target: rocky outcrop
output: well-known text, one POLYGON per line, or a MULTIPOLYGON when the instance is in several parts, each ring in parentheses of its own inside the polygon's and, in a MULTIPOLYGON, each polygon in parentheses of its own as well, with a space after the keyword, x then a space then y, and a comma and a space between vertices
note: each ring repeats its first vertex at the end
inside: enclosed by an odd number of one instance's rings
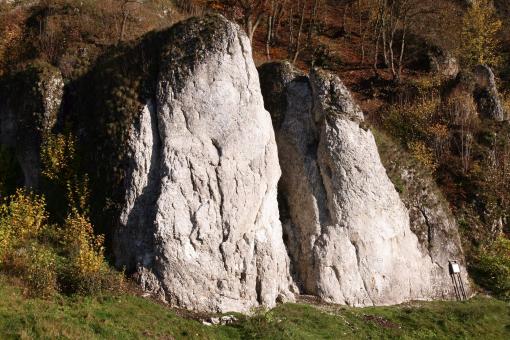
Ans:
MULTIPOLYGON (((460 263, 464 269, 466 265, 461 244, 457 223, 450 209, 448 204, 441 195, 438 188, 434 184, 433 179, 426 179, 417 175, 416 170, 406 168, 402 166, 400 168, 401 178, 406 188, 406 193, 402 199, 408 209, 409 209, 411 230, 417 235, 421 251, 425 256, 429 256, 434 263, 442 267, 446 271, 449 260, 454 260, 460 263)), ((467 284, 469 281, 466 269, 461 274, 463 282, 467 284)))
POLYGON ((56 125, 62 99, 64 83, 61 75, 58 70, 47 64, 40 63, 27 66, 24 70, 8 76, 0 80, 0 144, 13 149, 23 173, 25 186, 31 188, 37 188, 39 183, 41 169, 40 158, 40 148, 44 134, 50 131, 56 125))
MULTIPOLYGON (((461 71, 453 81, 448 86, 444 94, 444 98, 452 99, 456 97, 462 98, 464 96, 472 99, 476 107, 476 112, 480 117, 496 121, 502 121, 506 119, 506 114, 502 105, 494 74, 489 66, 483 65, 477 65, 473 71, 465 70, 461 71)), ((465 99, 461 101, 465 102, 465 99)))
POLYGON ((475 82, 474 97, 480 114, 484 117, 497 121, 503 121, 505 118, 505 113, 501 103, 496 83, 494 74, 491 69, 491 68, 485 65, 479 65, 474 69, 475 82))
MULTIPOLYGON (((411 228, 409 213, 388 177, 380 159, 372 133, 364 128, 362 112, 354 103, 349 92, 336 76, 317 70, 312 71, 309 77, 298 76, 288 63, 264 64, 259 70, 267 110, 278 113, 282 123, 276 134, 282 174, 280 185, 280 202, 283 212, 285 236, 297 282, 304 293, 317 295, 326 301, 359 306, 393 304, 415 299, 453 298, 455 293, 448 269, 449 248, 439 249, 445 256, 439 256, 423 249, 411 228), (283 77, 271 77, 271 75, 286 75, 283 77)), ((444 241, 443 235, 437 234, 436 242, 444 241)))
MULTIPOLYGON (((418 168, 410 156, 397 144, 389 138, 384 138, 381 134, 377 141, 381 157, 388 174, 398 191, 402 200, 409 212, 411 230, 418 238, 421 252, 426 256, 430 256, 433 262, 439 264, 448 264, 451 259, 460 263, 463 270, 466 266, 457 223, 448 203, 430 174, 428 169, 418 168)), ((469 282, 468 273, 464 269, 461 274, 464 283, 469 282)))
POLYGON ((245 312, 259 305, 271 307, 277 302, 293 298, 288 256, 283 241, 277 202, 277 183, 281 175, 270 115, 264 108, 256 69, 252 60, 250 42, 238 26, 219 16, 207 16, 202 19, 194 18, 179 24, 164 33, 170 44, 162 49, 156 91, 134 121, 129 131, 125 186, 125 199, 114 241, 116 264, 136 272, 142 287, 170 304, 195 310, 216 312, 233 311, 245 312))
POLYGON ((455 78, 459 72, 459 64, 457 59, 451 55, 451 53, 445 50, 435 46, 431 46, 426 53, 426 57, 428 65, 428 70, 434 74, 438 74, 447 78, 455 78))

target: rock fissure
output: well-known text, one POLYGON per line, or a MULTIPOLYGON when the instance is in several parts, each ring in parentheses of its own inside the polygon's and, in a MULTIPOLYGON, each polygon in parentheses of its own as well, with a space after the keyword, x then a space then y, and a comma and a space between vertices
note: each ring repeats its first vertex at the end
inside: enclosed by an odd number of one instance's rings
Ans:
POLYGON ((430 253, 432 249, 433 237, 433 228, 429 221, 429 219, 424 209, 420 207, 417 207, 424 219, 425 223, 427 227, 427 246, 429 253, 430 253))

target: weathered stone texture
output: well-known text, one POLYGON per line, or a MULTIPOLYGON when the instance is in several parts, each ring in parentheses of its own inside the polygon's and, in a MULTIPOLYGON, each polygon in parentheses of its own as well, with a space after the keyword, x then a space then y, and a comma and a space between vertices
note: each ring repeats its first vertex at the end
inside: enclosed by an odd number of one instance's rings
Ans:
MULTIPOLYGON (((370 131, 363 128, 363 114, 352 98, 349 92, 337 77, 319 70, 313 70, 308 78, 302 76, 291 79, 270 78, 267 74, 293 74, 290 64, 273 63, 260 67, 263 95, 272 97, 268 110, 281 112, 282 125, 276 132, 282 172, 282 180, 280 186, 280 199, 288 212, 288 219, 283 221, 288 247, 297 281, 304 293, 317 295, 326 301, 358 306, 394 304, 414 299, 450 298, 455 296, 448 270, 449 248, 432 248, 445 256, 422 250, 417 237, 413 232, 410 224, 409 213, 388 177, 380 159, 373 135, 370 131), (266 89, 282 88, 276 93, 266 89)), ((438 232, 436 242, 445 235, 438 232)))
POLYGON ((208 16, 201 19, 191 19, 170 30, 173 43, 164 53, 155 97, 143 110, 132 129, 130 139, 130 165, 126 182, 126 203, 121 216, 121 226, 116 233, 115 244, 117 264, 139 272, 140 281, 147 289, 173 305, 204 311, 247 311, 259 305, 271 307, 279 300, 292 299, 292 282, 289 272, 289 261, 283 241, 277 202, 277 183, 281 174, 270 116, 263 106, 257 71, 252 60, 249 40, 239 27, 219 16, 208 16))

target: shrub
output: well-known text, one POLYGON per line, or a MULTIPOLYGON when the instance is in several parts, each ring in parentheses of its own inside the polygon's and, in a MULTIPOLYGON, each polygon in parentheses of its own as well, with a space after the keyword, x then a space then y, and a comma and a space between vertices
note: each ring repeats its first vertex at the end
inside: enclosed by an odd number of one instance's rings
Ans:
POLYGON ((88 215, 88 200, 90 195, 88 176, 80 174, 76 153, 76 139, 72 133, 66 134, 48 134, 44 137, 44 141, 41 148, 42 173, 49 182, 48 194, 49 200, 49 211, 56 212, 61 216, 65 216, 74 209, 83 214, 88 215), (63 201, 67 201, 67 204, 62 204, 63 201))
POLYGON ((505 117, 507 119, 510 114, 510 93, 508 92, 504 92, 502 95, 502 103, 504 111, 505 117))
POLYGON ((11 238, 10 231, 8 228, 4 228, 0 223, 0 265, 1 265, 3 261, 2 260, 6 254, 9 250, 10 243, 11 238))
POLYGON ((0 76, 4 74, 9 68, 9 63, 12 59, 12 55, 16 55, 18 53, 16 45, 21 41, 23 34, 22 23, 24 18, 21 11, 11 11, 7 8, 7 4, 0 2, 0 76))
POLYGON ((25 256, 21 258, 26 262, 20 264, 23 266, 20 270, 22 279, 29 289, 29 294, 33 296, 40 296, 44 297, 49 296, 58 291, 57 276, 57 257, 54 251, 49 247, 33 242, 26 248, 25 256))
POLYGON ((116 271, 106 265, 97 272, 90 272, 85 275, 82 275, 74 270, 75 268, 71 266, 64 266, 59 278, 60 282, 60 286, 63 292, 69 294, 92 295, 98 296, 107 292, 112 293, 116 293, 122 291, 124 288, 124 273, 116 271))
POLYGON ((38 240, 41 236, 46 226, 46 222, 48 217, 45 208, 45 201, 43 197, 19 189, 8 201, 0 205, 0 264, 2 269, 20 277, 27 286, 31 295, 44 296, 50 295, 57 290, 56 254, 52 249, 39 243, 38 240))
POLYGON ((41 149, 41 159, 43 166, 42 174, 50 180, 67 179, 70 177, 69 171, 75 155, 75 140, 74 136, 70 134, 66 135, 62 134, 49 134, 45 136, 41 149))
POLYGON ((95 294, 107 290, 113 291, 121 289, 123 284, 123 274, 110 269, 104 257, 104 237, 95 235, 91 224, 86 215, 79 212, 75 207, 61 228, 47 225, 48 220, 44 197, 18 190, 10 199, 0 205, 0 268, 8 273, 19 277, 27 287, 30 295, 44 297, 52 294, 57 291, 62 290, 68 293, 95 294))
POLYGON ((431 172, 435 171, 437 167, 437 163, 435 159, 434 153, 421 141, 412 141, 408 146, 411 153, 415 159, 416 159, 425 167, 431 172))
POLYGON ((100 235, 96 236, 93 231, 92 225, 86 217, 80 214, 75 211, 67 218, 64 227, 62 240, 65 248, 69 253, 77 272, 81 275, 86 275, 90 273, 94 273, 100 271, 104 264, 104 236, 100 235))
POLYGON ((110 269, 104 258, 104 235, 95 235, 89 219, 89 184, 87 174, 80 175, 79 167, 76 161, 76 140, 72 134, 48 134, 45 138, 41 153, 41 157, 43 164, 43 173, 47 179, 51 181, 53 188, 60 187, 65 194, 57 199, 62 211, 62 200, 67 201, 68 216, 61 227, 56 238, 65 260, 60 269, 60 283, 64 291, 68 293, 97 294, 104 290, 115 290, 122 286, 122 275, 110 269))
POLYGON ((123 282, 123 275, 110 269, 105 260, 104 255, 104 236, 94 234, 92 225, 86 216, 74 210, 67 218, 63 228, 61 240, 64 248, 68 256, 67 265, 63 272, 62 280, 66 290, 70 292, 75 292, 83 294, 97 294, 107 290, 117 290, 122 288, 123 282))
POLYGON ((384 127, 394 136, 400 140, 403 144, 407 145, 416 140, 426 140, 429 128, 437 119, 440 102, 439 98, 435 96, 431 98, 426 98, 419 100, 415 103, 409 104, 401 104, 393 105, 384 112, 382 117, 384 127))
POLYGON ((45 208, 45 201, 43 197, 35 194, 26 192, 22 189, 18 189, 15 194, 10 199, 8 203, 3 203, 0 207, 0 228, 5 239, 12 246, 16 243, 21 243, 29 239, 38 237, 42 231, 48 217, 45 208))
POLYGON ((482 246, 478 251, 473 262, 472 269, 480 285, 489 290, 501 298, 506 299, 510 299, 510 240, 500 235, 494 242, 482 246))

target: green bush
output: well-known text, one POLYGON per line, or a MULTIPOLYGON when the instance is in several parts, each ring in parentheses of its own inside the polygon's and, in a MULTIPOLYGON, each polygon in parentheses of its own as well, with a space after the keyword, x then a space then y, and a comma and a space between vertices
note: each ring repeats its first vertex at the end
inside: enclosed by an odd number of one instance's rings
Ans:
POLYGON ((45 208, 45 202, 43 197, 33 194, 28 193, 20 189, 9 199, 5 199, 0 205, 0 265, 3 259, 10 252, 23 245, 29 240, 38 238, 42 232, 48 217, 45 208))
POLYGON ((66 260, 66 265, 63 269, 62 277, 62 281, 66 291, 84 294, 99 294, 105 291, 110 291, 122 288, 123 284, 123 275, 110 269, 105 260, 104 255, 104 236, 94 234, 92 225, 86 216, 79 213, 75 210, 69 215, 63 227, 60 239, 63 247, 67 255, 66 260))
POLYGON ((104 257, 104 236, 94 234, 92 226, 87 216, 79 213, 75 208, 61 227, 47 224, 48 217, 44 198, 20 189, 0 206, 0 270, 19 278, 26 287, 29 295, 44 297, 49 296, 58 291, 74 294, 96 294, 106 291, 113 291, 120 290, 123 286, 123 274, 115 271, 109 267, 104 257))
POLYGON ((22 257, 21 277, 24 283, 28 286, 30 295, 43 297, 50 296, 58 291, 57 276, 57 256, 51 247, 42 245, 36 242, 32 242, 25 248, 26 252, 24 257, 22 257))
POLYGON ((2 264, 3 260, 2 260, 7 253, 9 249, 8 248, 10 244, 11 235, 10 234, 10 230, 6 228, 3 228, 1 224, 0 225, 0 265, 2 264))
POLYGON ((437 122, 438 111, 441 103, 438 97, 433 97, 419 100, 409 104, 397 104, 391 106, 383 112, 382 119, 384 128, 405 145, 408 145, 413 142, 420 140, 424 141, 428 140, 430 126, 437 122))
POLYGON ((73 265, 72 261, 69 261, 64 264, 59 271, 59 286, 62 292, 66 294, 90 295, 97 296, 106 293, 112 293, 121 292, 124 288, 125 283, 124 274, 109 267, 105 262, 98 271, 85 273, 78 270, 76 266, 73 265))
POLYGON ((501 298, 506 300, 510 299, 510 240, 505 237, 500 236, 492 243, 482 246, 477 253, 473 262, 472 271, 478 280, 479 284, 501 298))
POLYGON ((7 201, 0 205, 0 268, 10 273, 20 277, 27 286, 31 295, 44 296, 50 295, 57 290, 56 253, 49 247, 38 242, 47 225, 46 222, 48 217, 45 208, 45 201, 43 197, 30 193, 20 189, 7 201))

